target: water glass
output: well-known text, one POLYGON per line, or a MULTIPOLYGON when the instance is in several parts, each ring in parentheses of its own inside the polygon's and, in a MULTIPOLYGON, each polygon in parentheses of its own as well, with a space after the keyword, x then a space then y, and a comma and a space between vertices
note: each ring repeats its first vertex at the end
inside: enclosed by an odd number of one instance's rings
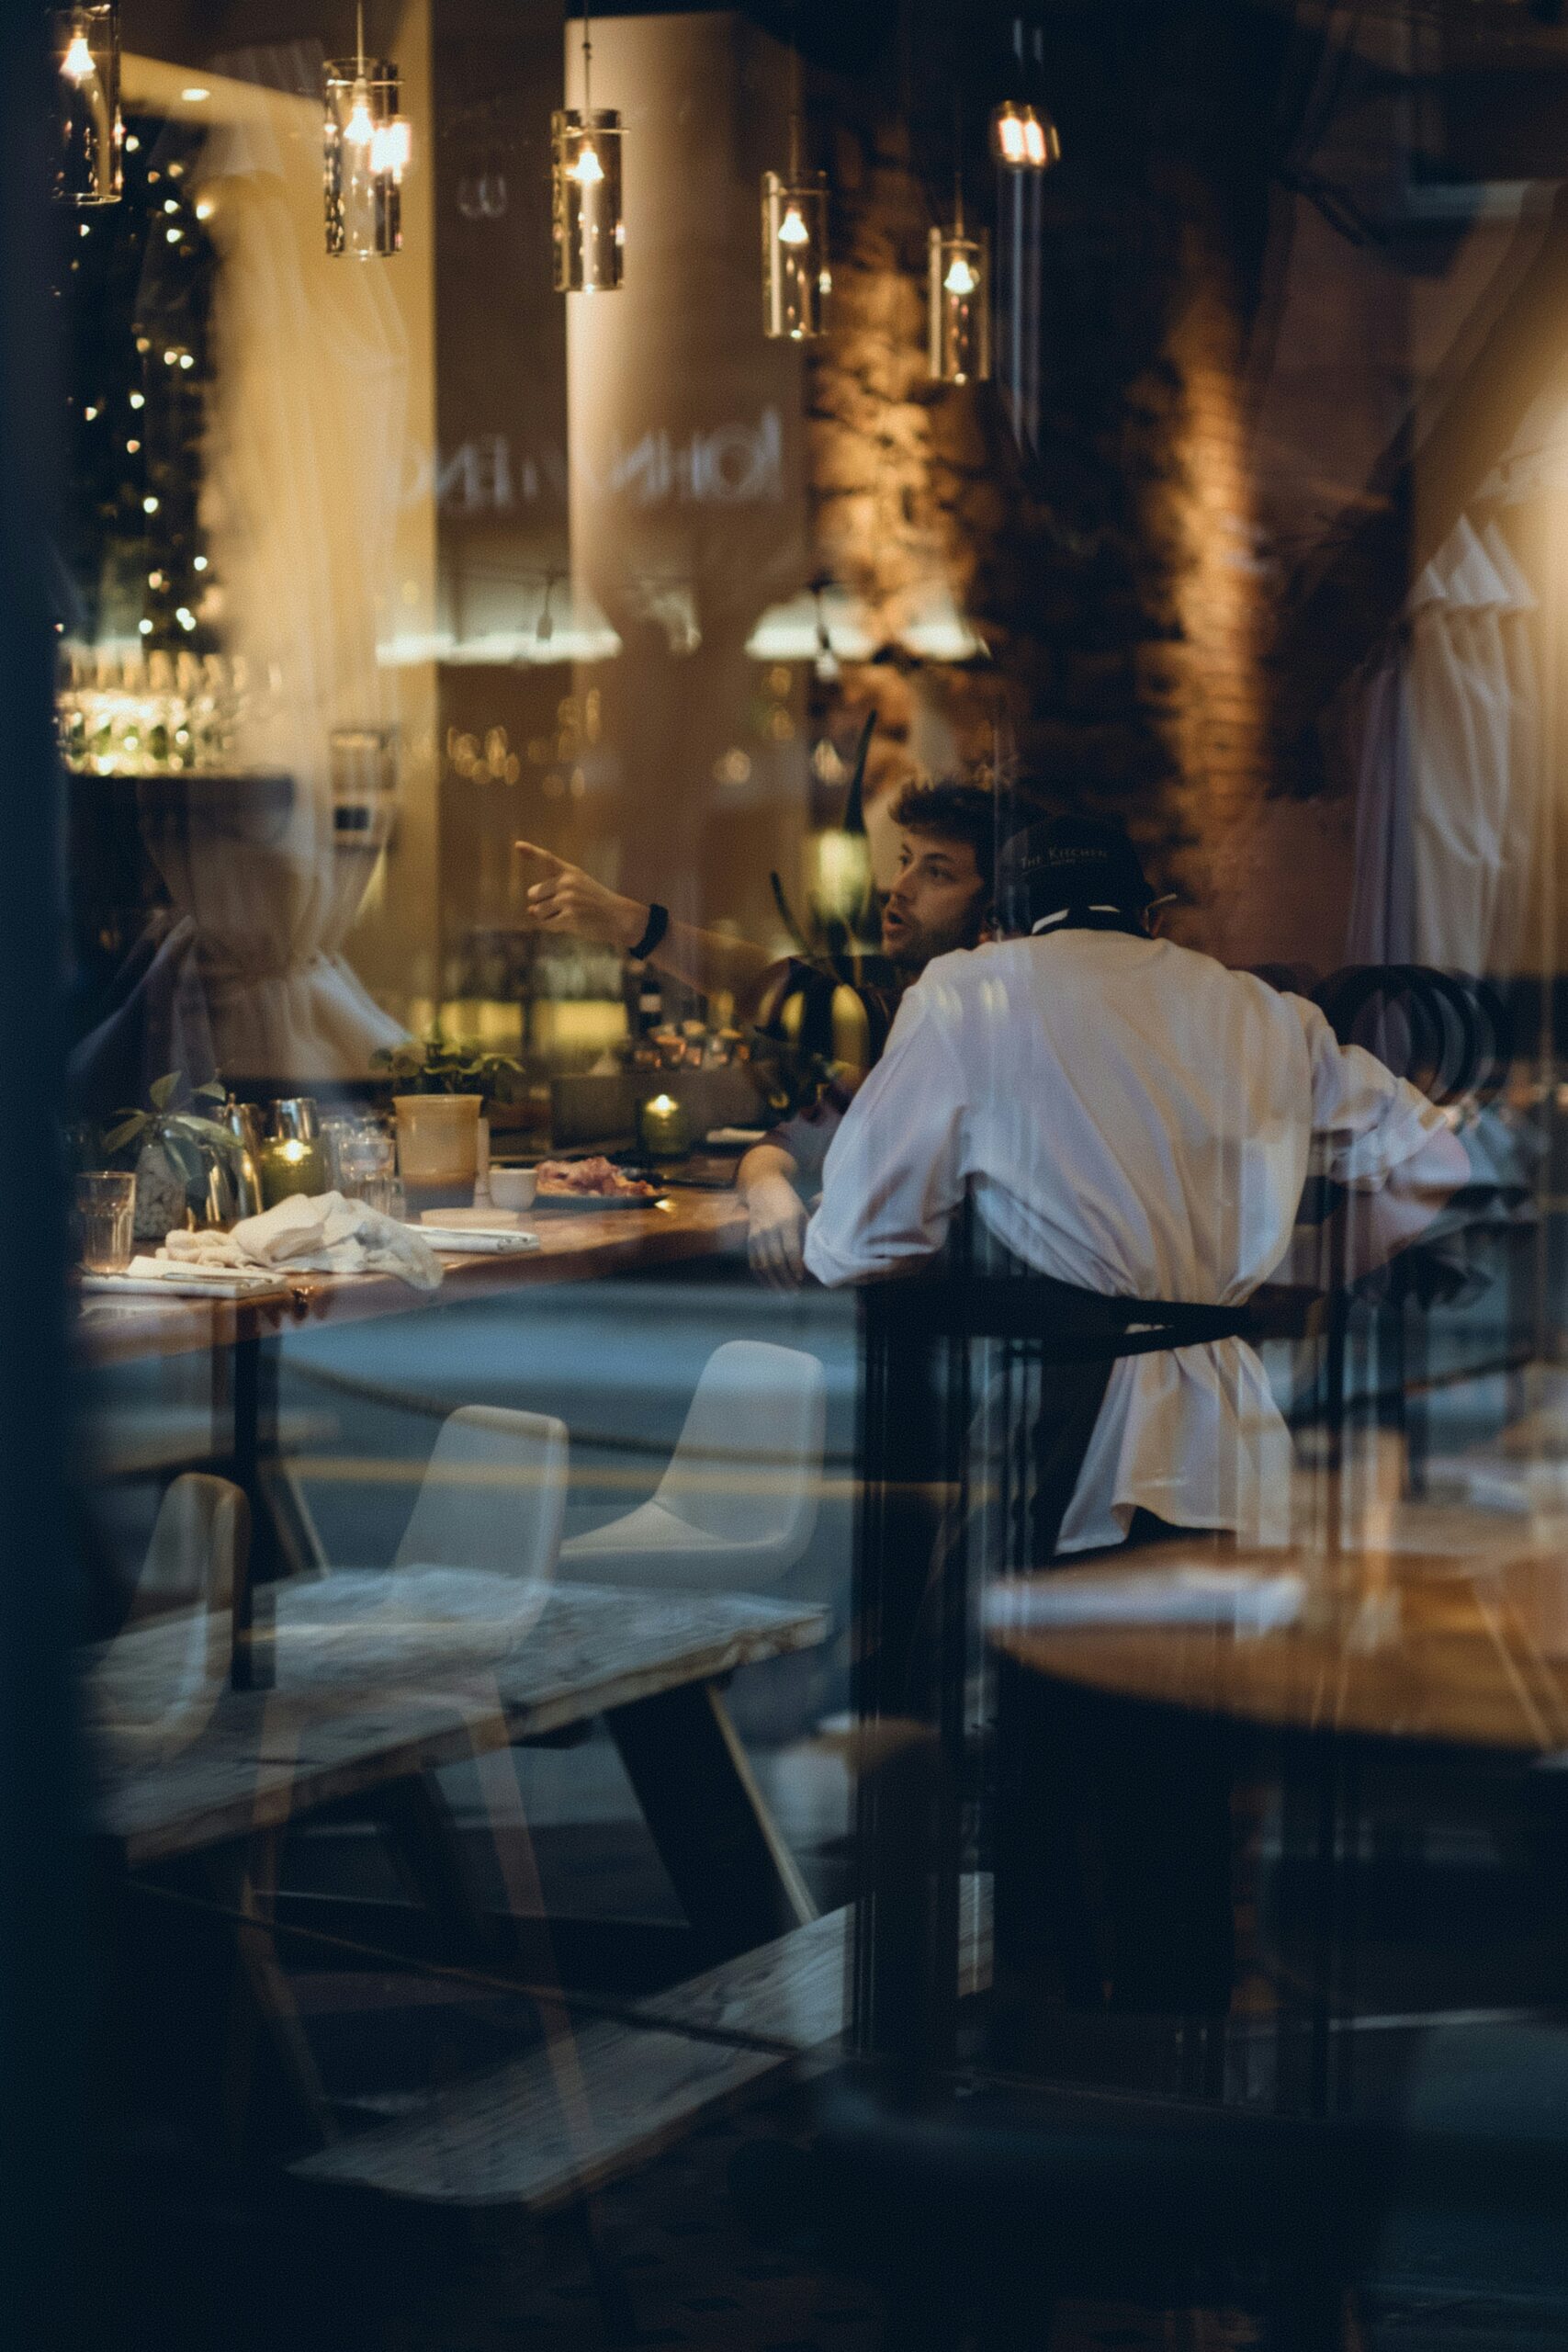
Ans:
POLYGON ((74 1200, 79 1259, 84 1271, 93 1273, 122 1272, 130 1265, 132 1249, 136 1176, 127 1173, 95 1172, 77 1175, 74 1181, 74 1200))

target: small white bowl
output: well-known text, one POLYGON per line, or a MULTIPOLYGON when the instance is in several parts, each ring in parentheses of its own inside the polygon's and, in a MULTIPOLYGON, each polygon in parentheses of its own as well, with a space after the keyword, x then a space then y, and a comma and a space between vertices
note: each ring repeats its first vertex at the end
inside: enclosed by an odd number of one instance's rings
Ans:
POLYGON ((532 1206, 536 1200, 537 1178, 536 1170, 496 1166, 492 1162, 489 1178, 491 1198, 496 1207, 508 1212, 518 1212, 532 1206))

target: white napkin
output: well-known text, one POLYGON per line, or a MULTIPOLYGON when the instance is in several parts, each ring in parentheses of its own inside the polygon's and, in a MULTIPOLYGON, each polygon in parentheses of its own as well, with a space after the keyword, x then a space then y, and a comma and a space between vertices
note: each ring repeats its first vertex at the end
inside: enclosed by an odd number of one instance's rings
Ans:
POLYGON ((291 1195, 256 1216, 241 1220, 228 1233, 170 1231, 160 1259, 198 1266, 260 1268, 274 1272, 389 1272, 419 1290, 434 1290, 444 1279, 438 1259, 417 1231, 334 1191, 315 1196, 291 1195))
POLYGON ((998 1586, 987 1598, 984 1613, 987 1629, 998 1631, 1125 1625, 1209 1625, 1232 1628, 1238 1634, 1260 1634, 1288 1627, 1299 1616, 1304 1597, 1304 1580, 1294 1573, 1268 1574, 1196 1567, 1138 1570, 1122 1569, 1097 1575, 1085 1572, 1010 1581, 998 1586))

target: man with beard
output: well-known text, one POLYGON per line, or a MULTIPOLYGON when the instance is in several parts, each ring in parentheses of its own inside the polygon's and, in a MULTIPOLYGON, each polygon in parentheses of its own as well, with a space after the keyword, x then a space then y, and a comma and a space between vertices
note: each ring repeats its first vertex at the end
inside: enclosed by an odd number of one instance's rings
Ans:
MULTIPOLYGON (((906 786, 890 812, 899 833, 897 874, 881 912, 881 943, 887 970, 864 988, 868 1065, 874 1061, 903 991, 934 957, 979 944, 989 910, 996 807, 990 791, 968 782, 946 781, 906 786)), ((782 1005, 801 971, 794 958, 773 963, 754 944, 677 922, 661 907, 612 891, 579 868, 526 842, 514 846, 541 871, 526 891, 529 915, 544 928, 617 947, 705 994, 732 991, 740 1009, 764 1029, 776 1028, 782 1005)), ((754 1271, 773 1287, 795 1287, 804 1279, 802 1243, 808 1214, 804 1195, 815 1196, 829 1143, 866 1069, 840 1063, 816 1101, 781 1125, 741 1159, 736 1182, 748 1209, 750 1255, 754 1271)))

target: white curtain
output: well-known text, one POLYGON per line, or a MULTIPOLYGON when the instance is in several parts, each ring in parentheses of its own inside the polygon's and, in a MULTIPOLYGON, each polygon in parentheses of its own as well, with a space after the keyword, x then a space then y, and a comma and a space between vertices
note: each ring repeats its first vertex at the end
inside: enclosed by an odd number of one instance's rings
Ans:
POLYGON ((197 182, 221 255, 213 317, 218 367, 210 415, 206 521, 224 599, 224 639, 245 666, 236 735, 237 763, 249 773, 226 803, 197 786, 146 835, 187 942, 177 998, 185 1031, 204 1012, 214 1062, 225 1076, 313 1080, 362 1073, 373 1050, 404 1034, 369 998, 343 953, 377 859, 376 837, 336 833, 329 741, 334 729, 395 724, 396 681, 377 664, 378 621, 396 608, 395 520, 407 467, 408 361, 404 331, 384 272, 400 265, 328 259, 321 228, 320 99, 294 94, 319 85, 319 62, 275 50, 227 61, 248 91, 240 109, 209 135, 197 182))
POLYGON ((1355 962, 1409 962, 1506 979, 1521 968, 1541 788, 1538 691, 1529 621, 1536 599, 1495 519, 1480 529, 1463 516, 1411 590, 1398 628, 1358 680, 1346 718, 1358 797, 1356 878, 1347 951, 1355 962))

